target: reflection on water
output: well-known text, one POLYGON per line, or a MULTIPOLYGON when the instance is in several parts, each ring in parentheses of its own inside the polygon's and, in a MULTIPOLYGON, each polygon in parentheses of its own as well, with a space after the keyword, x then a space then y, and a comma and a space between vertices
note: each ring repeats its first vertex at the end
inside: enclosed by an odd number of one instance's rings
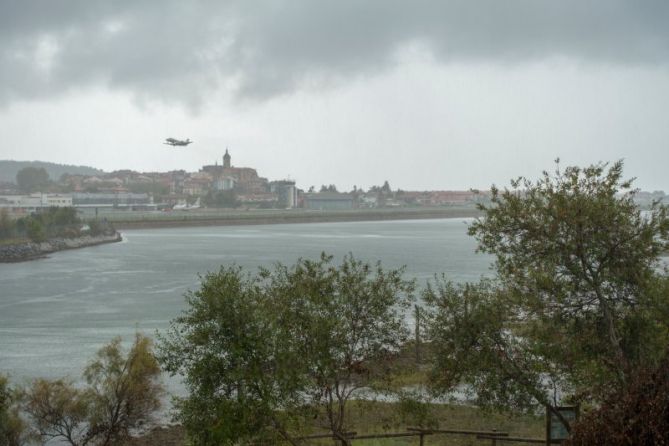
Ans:
POLYGON ((198 286, 198 273, 218 270, 221 265, 238 264, 251 269, 277 262, 292 263, 299 257, 313 258, 325 251, 339 258, 349 252, 361 259, 374 262, 380 260, 386 268, 406 266, 406 276, 419 279, 419 284, 442 272, 455 281, 476 280, 488 271, 490 259, 474 252, 476 242, 466 235, 466 225, 462 219, 411 221, 327 223, 281 225, 134 230, 124 232, 125 242, 56 253, 49 258, 31 262, 0 265, 0 373, 8 373, 16 380, 38 376, 57 377, 68 375, 78 379, 82 369, 98 348, 119 334, 129 343, 136 328, 150 335, 167 327, 169 320, 178 315, 183 306, 183 293, 198 286))

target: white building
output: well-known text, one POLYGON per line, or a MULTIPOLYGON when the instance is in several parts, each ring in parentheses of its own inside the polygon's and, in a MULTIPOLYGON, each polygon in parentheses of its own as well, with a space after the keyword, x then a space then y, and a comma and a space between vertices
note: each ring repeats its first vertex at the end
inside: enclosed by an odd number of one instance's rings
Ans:
POLYGON ((42 208, 55 207, 71 207, 73 203, 71 195, 36 193, 28 195, 0 195, 0 208, 4 208, 17 213, 25 213, 34 212, 42 208))
POLYGON ((278 181, 274 181, 270 183, 270 192, 277 194, 278 198, 278 202, 281 207, 289 209, 297 206, 297 189, 293 180, 282 180, 278 181))
POLYGON ((236 182, 235 178, 228 176, 220 176, 213 181, 212 186, 213 184, 213 189, 218 191, 225 190, 231 190, 235 188, 235 184, 236 182))
MULTIPOLYGON (((71 207, 73 204, 73 200, 71 195, 51 194, 42 194, 46 196, 46 207, 71 207)), ((42 197, 42 201, 44 204, 44 200, 42 197)))

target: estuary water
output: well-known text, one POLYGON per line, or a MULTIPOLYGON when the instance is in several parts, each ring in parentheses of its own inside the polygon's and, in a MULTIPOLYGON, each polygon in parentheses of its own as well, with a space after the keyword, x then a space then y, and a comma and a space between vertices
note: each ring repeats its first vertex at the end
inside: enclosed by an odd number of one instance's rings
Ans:
POLYGON ((52 378, 68 376, 76 380, 96 351, 115 336, 122 336, 128 344, 136 330, 152 335, 167 328, 170 322, 185 307, 183 293, 198 288, 199 274, 218 270, 221 265, 238 264, 251 271, 278 262, 293 264, 297 258, 316 258, 323 250, 338 259, 351 252, 356 258, 372 262, 381 261, 385 269, 406 266, 405 278, 417 278, 420 287, 437 274, 444 273, 452 281, 474 281, 489 272, 490 257, 475 253, 476 242, 466 234, 468 219, 443 219, 370 222, 351 222, 250 226, 199 227, 123 231, 124 242, 55 253, 44 259, 16 264, 0 264, 0 373, 8 374, 17 382, 40 376, 52 378))

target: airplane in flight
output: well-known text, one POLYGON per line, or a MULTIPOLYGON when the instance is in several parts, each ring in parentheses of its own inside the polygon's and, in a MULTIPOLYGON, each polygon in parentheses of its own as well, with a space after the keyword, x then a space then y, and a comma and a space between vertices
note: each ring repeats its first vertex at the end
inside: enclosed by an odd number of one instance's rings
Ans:
POLYGON ((193 141, 189 140, 191 139, 181 140, 173 138, 166 138, 164 144, 174 146, 172 147, 179 146, 186 146, 192 143, 193 141))

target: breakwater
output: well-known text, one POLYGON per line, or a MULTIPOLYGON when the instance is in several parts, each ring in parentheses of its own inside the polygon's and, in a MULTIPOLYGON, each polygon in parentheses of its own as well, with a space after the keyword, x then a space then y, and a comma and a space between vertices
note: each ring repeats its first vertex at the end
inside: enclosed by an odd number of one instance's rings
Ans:
POLYGON ((42 242, 27 242, 0 246, 0 263, 11 263, 37 259, 54 252, 71 249, 75 249, 107 243, 119 242, 123 239, 117 231, 116 233, 91 236, 93 235, 85 235, 73 238, 55 238, 42 242))

